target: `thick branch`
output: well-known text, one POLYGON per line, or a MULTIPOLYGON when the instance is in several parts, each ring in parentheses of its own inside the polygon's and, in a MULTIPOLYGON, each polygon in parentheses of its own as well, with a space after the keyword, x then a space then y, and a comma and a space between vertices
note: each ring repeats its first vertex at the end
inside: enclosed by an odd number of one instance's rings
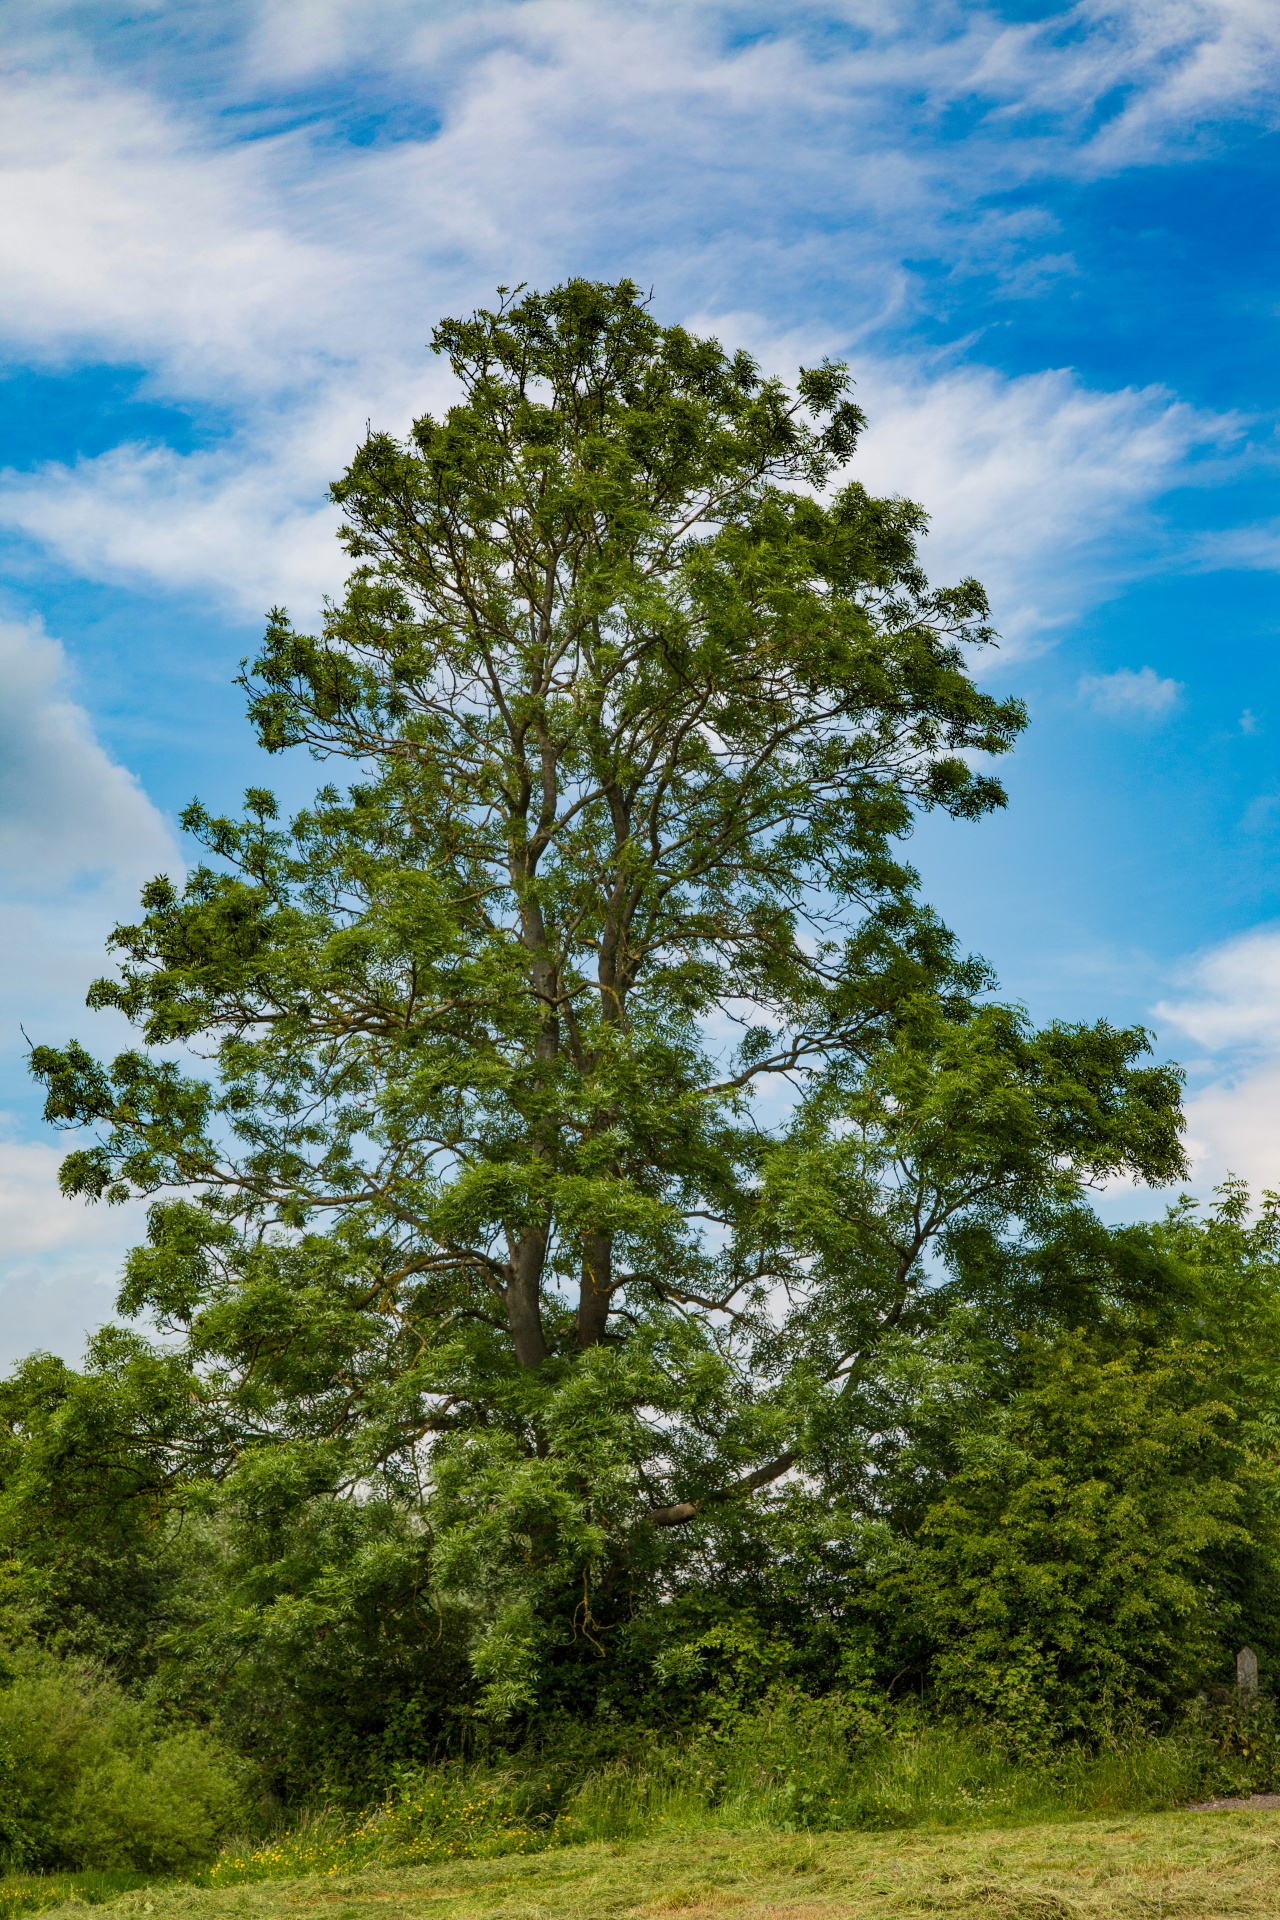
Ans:
POLYGON ((794 1449, 789 1449, 765 1467, 725 1488, 717 1490, 697 1500, 681 1502, 668 1506, 650 1509, 647 1517, 652 1524, 661 1527, 679 1526, 688 1523, 708 1507, 750 1494, 774 1482, 794 1465, 798 1456, 794 1449))

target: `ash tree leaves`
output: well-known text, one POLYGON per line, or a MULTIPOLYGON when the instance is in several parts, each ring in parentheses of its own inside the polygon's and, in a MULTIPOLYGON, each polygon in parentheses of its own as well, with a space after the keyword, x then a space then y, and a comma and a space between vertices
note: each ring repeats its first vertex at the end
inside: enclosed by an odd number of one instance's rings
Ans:
POLYGON ((113 942, 120 968, 90 994, 135 1022, 144 1046, 100 1067, 79 1045, 34 1050, 51 1120, 95 1135, 63 1168, 70 1193, 155 1196, 149 1245, 131 1258, 124 1302, 178 1331, 222 1424, 225 1476, 280 1474, 285 1498, 303 1448, 332 1496, 375 1487, 424 1526, 438 1591, 476 1620, 478 1672, 533 1673, 535 1643, 566 1630, 605 1645, 609 1618, 674 1548, 669 1537, 725 1501, 753 1500, 797 1463, 882 1334, 944 1305, 927 1263, 962 1228, 1032 1233, 1110 1172, 1163 1181, 1179 1170, 1176 1076, 1143 1063, 1145 1035, 1099 1027, 1032 1031, 1019 1014, 980 1003, 991 983, 919 898, 898 846, 922 807, 974 820, 1005 800, 982 763, 1012 746, 1025 715, 975 684, 967 660, 993 639, 978 583, 931 587, 916 552, 924 514, 844 476, 862 422, 839 364, 802 371, 792 391, 741 354, 656 321, 635 286, 571 282, 438 327, 458 398, 401 439, 372 431, 334 489, 354 570, 317 636, 275 611, 245 685, 253 724, 270 752, 301 746, 343 774, 290 823, 256 790, 238 820, 190 808, 183 823, 207 851, 182 888, 157 879, 113 942))

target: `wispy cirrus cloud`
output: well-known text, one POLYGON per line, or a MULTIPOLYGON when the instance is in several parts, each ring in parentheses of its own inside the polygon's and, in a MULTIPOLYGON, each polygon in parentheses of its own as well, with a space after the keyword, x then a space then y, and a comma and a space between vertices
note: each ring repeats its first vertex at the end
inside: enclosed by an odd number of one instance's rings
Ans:
POLYGON ((1280 51, 1280 18, 1268 0, 1080 0, 1034 22, 1009 24, 992 34, 969 80, 974 94, 987 103, 992 120, 1037 128, 1020 150, 1027 165, 1086 173, 1194 154, 1220 137, 1224 122, 1276 125, 1280 51))
POLYGON ((79 9, 45 9, 43 32, 16 35, 0 125, 0 170, 13 186, 0 204, 0 234, 11 270, 3 322, 15 350, 141 352, 154 375, 198 394, 313 377, 313 354, 339 369, 422 346, 424 290, 449 300, 517 270, 539 277, 577 259, 661 271, 667 295, 684 302, 716 285, 725 311, 768 273, 770 302, 812 307, 837 292, 844 333, 883 321, 887 289, 909 306, 919 278, 903 264, 923 252, 965 269, 1015 276, 1063 261, 1054 219, 1036 205, 993 205, 991 194, 1036 176, 1072 175, 1109 128, 1142 124, 1202 139, 1219 122, 1267 110, 1280 57, 1280 27, 1264 5, 1214 0, 1066 8, 1035 25, 1010 25, 996 8, 962 4, 684 7, 675 1, 515 0, 483 6, 363 5, 307 0, 218 5, 184 7, 181 34, 159 18, 93 41, 79 9), (956 107, 966 109, 961 139, 947 128, 956 107))
POLYGON ((1228 457, 1242 435, 1237 418, 1187 406, 1162 388, 1098 391, 1063 369, 1012 377, 975 365, 928 369, 906 360, 870 368, 861 388, 872 418, 859 470, 872 485, 920 498, 931 513, 930 564, 939 574, 977 573, 988 587, 1003 634, 1017 644, 1046 636, 1123 581, 1166 561, 1165 544, 1151 505, 1199 461, 1228 457))
MULTIPOLYGON (((859 366, 858 394, 871 419, 853 470, 872 488, 921 499, 930 510, 929 566, 938 579, 977 573, 989 590, 1002 633, 1012 648, 1046 635, 1115 586, 1167 557, 1150 506, 1195 457, 1226 454, 1240 433, 1234 417, 1186 406, 1163 390, 1092 391, 1066 371, 1011 377, 978 366, 924 369, 908 358, 871 357, 859 366)), ((154 589, 202 592, 254 618, 276 600, 310 611, 342 581, 343 556, 332 537, 338 520, 323 491, 345 464, 368 415, 337 387, 313 404, 208 452, 181 455, 164 446, 124 446, 76 464, 0 474, 0 526, 22 533, 83 577, 145 583, 154 589)), ((801 358, 818 359, 824 343, 772 339, 757 315, 705 316, 699 322, 737 343, 745 337, 768 363, 790 373, 801 358)), ((439 367, 385 385, 374 413, 375 424, 403 432, 426 398, 446 397, 439 367)))

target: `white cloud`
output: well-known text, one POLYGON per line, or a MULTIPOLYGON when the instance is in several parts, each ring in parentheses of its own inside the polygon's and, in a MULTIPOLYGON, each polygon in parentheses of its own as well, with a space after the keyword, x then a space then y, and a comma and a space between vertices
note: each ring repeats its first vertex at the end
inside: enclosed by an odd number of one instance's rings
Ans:
POLYGON ((57 1186, 57 1171, 63 1152, 54 1146, 0 1140, 0 1369, 5 1369, 35 1349, 52 1350, 74 1364, 81 1358, 87 1333, 112 1318, 124 1252, 145 1233, 145 1210, 137 1203, 110 1209, 64 1198, 57 1186))
POLYGON ((1053 627, 1153 561, 1162 544, 1148 515, 1152 501, 1182 475, 1191 457, 1230 446, 1240 430, 1235 418, 1194 410, 1161 388, 1097 391, 1062 369, 1008 379, 990 368, 967 366, 926 376, 916 368, 873 364, 859 379, 859 395, 871 414, 857 469, 872 485, 919 499, 929 510, 933 526, 926 555, 937 578, 975 573, 989 589, 1001 631, 1017 640, 1053 627))
POLYGON ((1157 1018, 1175 1025, 1202 1047, 1215 1052, 1225 1048, 1243 1048, 1253 1052, 1280 1051, 1280 929, 1261 928, 1233 939, 1201 955, 1185 972, 1186 997, 1162 1001, 1154 1010, 1157 1018))
POLYGON ((1125 87, 1129 97, 1090 142, 1094 165, 1114 166, 1201 144, 1216 121, 1250 115, 1274 126, 1278 120, 1277 85, 1280 80, 1280 19, 1271 0, 1132 0, 1118 8, 1106 0, 1089 0, 1075 11, 1088 52, 1075 60, 1077 93, 1091 107, 1111 89, 1125 87))
POLYGON ((1196 539, 1190 557, 1192 564, 1204 570, 1233 569, 1270 572, 1280 570, 1280 520, 1265 522, 1203 534, 1196 539))
POLYGON ((123 1248, 139 1235, 137 1208, 108 1208, 64 1200, 56 1182, 63 1153, 53 1145, 0 1140, 0 1242, 9 1261, 33 1262, 48 1254, 72 1251, 91 1255, 100 1251, 104 1243, 103 1222, 110 1224, 107 1239, 123 1248))
MULTIPOLYGON (((74 1033, 108 1051, 122 1035, 120 1022, 97 1014, 88 1027, 83 1003, 87 985, 103 967, 103 944, 112 924, 135 908, 138 885, 158 871, 181 866, 172 832, 133 777, 107 755, 71 691, 63 649, 35 626, 0 622, 0 837, 0 1056, 13 1086, 24 1080, 25 1029, 33 1040, 61 1042, 74 1033)), ((64 1150, 48 1140, 36 1143, 0 1138, 0 1366, 37 1344, 76 1357, 85 1327, 109 1317, 122 1249, 139 1234, 140 1210, 91 1208, 61 1198, 55 1175, 64 1150)))
POLYGON ((1112 719, 1152 721, 1167 717, 1177 705, 1184 690, 1182 683, 1170 678, 1162 678, 1148 665, 1138 670, 1120 669, 1106 675, 1081 677, 1077 686, 1081 697, 1099 713, 1112 719))
POLYGON ((917 294, 903 258, 918 252, 1001 276, 1010 288, 1073 269, 1043 214, 984 207, 989 189, 1077 164, 1089 140, 1077 121, 1110 95, 1232 106, 1266 65, 1266 14, 1228 1, 1074 8, 1039 25, 1012 27, 994 11, 941 1, 896 7, 848 0, 836 38, 806 11, 593 0, 515 0, 480 6, 264 0, 259 5, 193 6, 171 46, 146 28, 146 63, 128 64, 128 34, 110 41, 111 69, 97 65, 80 13, 49 10, 0 86, 0 247, 7 261, 1 331, 13 354, 42 360, 95 357, 146 367, 146 391, 225 416, 213 451, 120 446, 94 460, 4 478, 0 522, 91 578, 211 591, 256 616, 275 597, 309 608, 340 572, 323 488, 346 460, 366 417, 399 428, 443 386, 425 350, 432 318, 489 296, 497 279, 632 270, 656 282, 663 313, 705 314, 711 288, 728 337, 778 342, 790 325, 775 303, 811 303, 815 272, 825 279, 823 347, 852 354, 872 418, 861 471, 929 506, 935 574, 975 571, 988 583, 1004 633, 1021 638, 1053 626, 1150 559, 1159 537, 1142 513, 1206 446, 1223 446, 1238 429, 1158 390, 1094 392, 1063 370, 1008 379, 989 369, 873 359, 858 344, 892 317, 909 318, 917 294), (401 138, 360 146, 331 136, 331 122, 364 91, 409 118, 401 138), (958 100, 987 106, 961 146, 933 138, 941 115, 958 100), (290 88, 336 87, 325 116, 288 126, 290 88))
POLYGON ((73 886, 84 892, 167 865, 175 855, 168 829, 134 777, 110 759, 96 739, 85 711, 70 697, 67 663, 61 647, 36 625, 0 621, 0 679, 6 694, 0 709, 0 872, 10 891, 30 901, 44 900, 73 886))
POLYGON ((314 612, 324 594, 341 586, 345 559, 334 538, 339 515, 324 499, 324 483, 339 472, 354 449, 359 427, 350 421, 351 433, 329 458, 290 450, 239 447, 183 457, 163 446, 124 445, 70 467, 50 464, 30 474, 0 474, 0 524, 30 537, 83 577, 181 591, 198 588, 238 613, 258 618, 274 603, 314 612))
POLYGON ((824 65, 835 89, 867 96, 872 110, 900 89, 935 117, 956 101, 979 102, 998 120, 1027 119, 1049 128, 1030 149, 1091 146, 1094 158, 1143 155, 1163 142, 1193 139, 1216 117, 1275 114, 1275 77, 1280 66, 1280 24, 1270 0, 1076 0, 1034 22, 1011 25, 1000 9, 958 0, 847 0, 823 13, 802 6, 707 5, 693 13, 676 0, 616 0, 614 5, 565 4, 565 0, 507 0, 464 6, 457 0, 391 0, 375 9, 360 0, 264 0, 240 11, 245 24, 243 73, 285 82, 336 74, 354 66, 395 79, 414 61, 438 66, 465 48, 547 46, 568 26, 589 37, 598 24, 618 31, 629 23, 714 47, 738 33, 804 65, 824 65))
POLYGON ((1185 1144, 1194 1169, 1196 1186, 1202 1193, 1232 1174, 1246 1179, 1254 1193, 1280 1189, 1280 1061, 1272 1061, 1254 1070, 1215 1079, 1192 1093, 1186 1103, 1187 1125, 1185 1144))
POLYGON ((1231 1173, 1244 1176, 1255 1190, 1280 1187, 1280 928, 1262 927, 1228 941, 1197 957, 1184 971, 1182 996, 1163 1001, 1153 1009, 1156 1020, 1188 1036, 1205 1054, 1193 1064, 1193 1089, 1187 1101, 1187 1148, 1193 1162, 1197 1186, 1203 1191, 1231 1173))
POLYGON ((319 298, 336 260, 279 215, 281 192, 303 148, 297 139, 227 147, 212 146, 160 100, 135 89, 38 73, 10 75, 4 88, 0 135, 0 246, 7 262, 0 335, 12 349, 46 363, 84 354, 139 361, 198 395, 230 380, 239 387, 260 375, 267 354, 272 382, 280 380, 284 362, 315 342, 297 334, 297 320, 319 298))
POLYGON ((830 234, 857 218, 858 244, 823 272, 870 295, 885 271, 924 246, 953 261, 1025 273, 1025 252, 1055 254, 1054 233, 1034 208, 998 213, 982 203, 988 191, 1039 176, 1130 163, 1155 142, 1197 139, 1222 116, 1274 112, 1280 29, 1271 0, 1088 0, 1031 25, 1010 25, 997 9, 944 0, 889 6, 849 0, 825 17, 802 6, 684 5, 674 0, 500 0, 490 4, 349 0, 196 0, 168 38, 148 19, 96 39, 80 8, 48 8, 13 34, 0 134, 1 222, 9 335, 44 353, 145 342, 146 364, 179 366, 190 391, 272 375, 287 361, 303 377, 325 358, 364 359, 371 323, 402 347, 421 317, 423 284, 485 286, 488 273, 590 259, 623 243, 643 269, 663 264, 666 279, 750 282, 785 260, 800 267, 816 221, 830 234), (380 119, 393 135, 358 147, 331 134, 347 112, 380 119), (963 143, 934 138, 946 113, 963 102, 971 119, 963 143), (360 324, 364 340, 336 338, 342 320, 360 324))
POLYGON ((0 1060, 23 1052, 22 1024, 42 1039, 71 1019, 83 1024, 83 998, 89 981, 102 969, 104 939, 114 921, 136 908, 138 886, 158 872, 182 870, 173 833, 133 776, 111 759, 95 736, 89 718, 72 697, 62 648, 36 626, 0 622, 0 676, 6 696, 0 707, 0 894, 6 905, 0 920, 0 1060))

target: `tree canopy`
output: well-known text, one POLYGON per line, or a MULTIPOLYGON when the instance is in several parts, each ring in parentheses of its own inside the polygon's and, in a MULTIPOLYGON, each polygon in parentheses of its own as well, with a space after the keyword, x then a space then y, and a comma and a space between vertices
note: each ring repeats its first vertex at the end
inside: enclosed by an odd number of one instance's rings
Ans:
POLYGON ((261 743, 345 765, 291 823, 256 789, 238 819, 189 808, 183 825, 207 850, 182 887, 158 878, 112 942, 121 964, 89 997, 134 1022, 141 1044, 104 1066, 78 1044, 33 1050, 52 1122, 93 1131, 62 1169, 70 1195, 153 1198, 148 1242, 130 1257, 120 1306, 183 1337, 164 1357, 120 1339, 112 1366, 145 1415, 146 1498, 157 1507, 218 1485, 253 1534, 258 1603, 306 1631, 345 1617, 388 1572, 461 1620, 487 1710, 502 1715, 533 1699, 546 1652, 574 1637, 597 1653, 647 1580, 774 1489, 834 1486, 864 1449, 867 1378, 884 1343, 940 1325, 1001 1273, 1031 1292, 1051 1286, 1052 1250, 1080 1235, 1088 1185, 1120 1173, 1161 1184, 1181 1171, 1177 1071, 1152 1064, 1142 1029, 1030 1024, 924 904, 899 847, 922 808, 975 820, 1005 800, 987 765, 1017 739, 1023 708, 982 690, 971 664, 994 641, 980 585, 930 586, 918 557, 923 511, 847 477, 862 421, 842 365, 803 369, 790 389, 742 354, 656 321, 635 285, 573 282, 437 328, 457 399, 399 439, 372 431, 333 490, 354 569, 316 636, 276 611, 244 684, 261 743), (288 1532, 308 1513, 317 1556, 305 1583, 288 1572, 288 1532))

